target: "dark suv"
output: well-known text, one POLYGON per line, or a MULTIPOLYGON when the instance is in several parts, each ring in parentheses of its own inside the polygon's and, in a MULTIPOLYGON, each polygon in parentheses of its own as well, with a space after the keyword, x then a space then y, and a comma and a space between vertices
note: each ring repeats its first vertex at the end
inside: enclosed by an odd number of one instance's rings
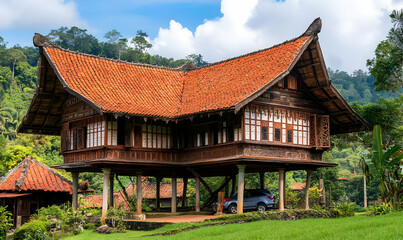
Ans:
MULTIPOLYGON (((263 189, 258 189, 254 190, 245 190, 244 195, 244 203, 243 210, 256 210, 260 212, 266 211, 269 208, 274 208, 275 205, 274 196, 269 190, 263 189)), ((229 198, 224 198, 223 206, 225 212, 226 211, 233 214, 237 213, 237 194, 236 194, 229 198)), ((213 203, 214 211, 216 211, 217 207, 217 202, 213 203)))

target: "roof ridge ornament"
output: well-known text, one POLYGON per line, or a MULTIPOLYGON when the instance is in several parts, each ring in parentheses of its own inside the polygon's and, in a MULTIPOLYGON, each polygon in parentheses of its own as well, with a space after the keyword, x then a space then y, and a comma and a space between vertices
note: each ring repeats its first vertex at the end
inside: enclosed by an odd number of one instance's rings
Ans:
POLYGON ((192 61, 188 61, 190 62, 187 62, 184 64, 178 67, 177 70, 181 71, 185 73, 189 72, 197 68, 196 67, 196 66, 194 62, 192 61))
POLYGON ((322 25, 322 21, 320 17, 318 17, 312 22, 308 28, 301 36, 311 36, 316 35, 321 31, 322 25))
POLYGON ((42 35, 36 32, 33 38, 33 42, 34 46, 39 47, 53 48, 62 49, 60 46, 50 41, 49 39, 42 35))

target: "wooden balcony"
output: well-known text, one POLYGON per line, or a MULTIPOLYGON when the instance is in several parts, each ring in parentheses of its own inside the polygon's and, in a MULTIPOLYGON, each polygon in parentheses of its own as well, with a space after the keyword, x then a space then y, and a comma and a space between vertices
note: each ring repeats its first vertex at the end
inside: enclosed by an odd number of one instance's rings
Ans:
POLYGON ((130 161, 137 162, 164 163, 179 164, 204 163, 218 161, 224 161, 227 159, 249 159, 254 158, 259 159, 286 160, 312 160, 321 161, 322 151, 311 148, 292 147, 283 145, 264 144, 248 141, 241 141, 215 145, 181 150, 161 149, 135 148, 127 148, 123 146, 107 146, 77 150, 73 151, 67 151, 63 153, 65 163, 75 163, 94 160, 123 160, 130 163, 130 161))

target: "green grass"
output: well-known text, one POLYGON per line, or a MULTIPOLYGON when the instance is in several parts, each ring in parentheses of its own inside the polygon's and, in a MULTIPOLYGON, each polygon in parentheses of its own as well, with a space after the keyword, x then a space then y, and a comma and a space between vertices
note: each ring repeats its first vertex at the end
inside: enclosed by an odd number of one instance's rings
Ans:
POLYGON ((189 224, 177 224, 169 225, 151 232, 145 231, 128 231, 128 233, 103 235, 90 231, 85 231, 80 235, 68 238, 72 240, 85 239, 94 239, 98 240, 107 239, 148 239, 152 240, 157 239, 232 239, 324 239, 386 239, 390 240, 395 239, 403 239, 403 212, 398 212, 381 216, 371 217, 362 215, 348 218, 326 219, 308 219, 293 221, 279 221, 269 220, 238 224, 220 225, 200 228, 195 230, 187 231, 175 235, 165 236, 147 237, 145 238, 141 236, 159 232, 163 232, 174 229, 178 229, 191 225, 189 224))

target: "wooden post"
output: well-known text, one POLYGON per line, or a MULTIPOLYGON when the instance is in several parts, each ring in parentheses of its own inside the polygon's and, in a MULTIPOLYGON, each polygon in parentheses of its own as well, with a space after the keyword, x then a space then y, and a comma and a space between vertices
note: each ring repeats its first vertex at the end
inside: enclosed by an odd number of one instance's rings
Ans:
POLYGON ((111 174, 110 177, 109 195, 109 205, 110 207, 114 207, 114 174, 111 174))
POLYGON ((176 213, 177 199, 177 178, 172 178, 172 190, 171 207, 171 213, 176 213))
POLYGON ((236 188, 236 176, 235 174, 232 178, 232 185, 231 192, 231 196, 235 194, 236 188))
POLYGON ((109 183, 110 171, 112 171, 108 168, 104 168, 103 171, 104 176, 103 177, 103 197, 102 210, 101 225, 105 225, 107 223, 105 223, 108 207, 108 197, 109 183))
POLYGON ((195 204, 196 212, 200 212, 200 178, 201 177, 197 176, 195 178, 195 188, 196 186, 195 201, 196 203, 195 204))
POLYGON ((73 185, 73 189, 72 204, 73 211, 75 212, 77 211, 78 203, 78 181, 79 173, 77 172, 72 172, 73 185))
POLYGON ((219 216, 223 215, 223 205, 224 193, 222 192, 218 192, 218 200, 216 213, 215 215, 219 216))
POLYGON ((284 186, 285 178, 284 169, 280 169, 279 172, 279 211, 284 211, 284 186))
POLYGON ((307 170, 306 172, 307 174, 306 179, 305 196, 305 209, 307 210, 311 209, 309 207, 309 191, 311 180, 312 170, 307 170))
POLYGON ((137 200, 136 213, 138 215, 142 215, 142 176, 141 174, 137 174, 136 179, 136 185, 137 197, 136 195, 137 200))
POLYGON ((260 184, 260 189, 264 189, 264 174, 266 173, 262 172, 259 172, 260 184))
POLYGON ((326 206, 326 196, 325 192, 324 179, 320 178, 322 179, 319 179, 319 189, 321 189, 321 195, 322 195, 320 199, 320 203, 322 206, 326 206))
POLYGON ((283 194, 284 210, 287 206, 287 202, 286 193, 287 186, 286 188, 286 175, 287 173, 284 169, 284 181, 283 188, 284 186, 283 194))
POLYGON ((187 195, 186 197, 187 192, 188 178, 186 177, 184 178, 183 179, 183 187, 182 202, 182 207, 185 207, 186 203, 186 199, 187 195))
POLYGON ((243 213, 244 187, 244 177, 245 165, 237 165, 238 169, 239 169, 238 176, 238 184, 237 203, 237 214, 241 214, 243 213))
POLYGON ((159 177, 157 177, 156 180, 156 209, 159 210, 160 210, 160 188, 161 180, 163 180, 159 177))

